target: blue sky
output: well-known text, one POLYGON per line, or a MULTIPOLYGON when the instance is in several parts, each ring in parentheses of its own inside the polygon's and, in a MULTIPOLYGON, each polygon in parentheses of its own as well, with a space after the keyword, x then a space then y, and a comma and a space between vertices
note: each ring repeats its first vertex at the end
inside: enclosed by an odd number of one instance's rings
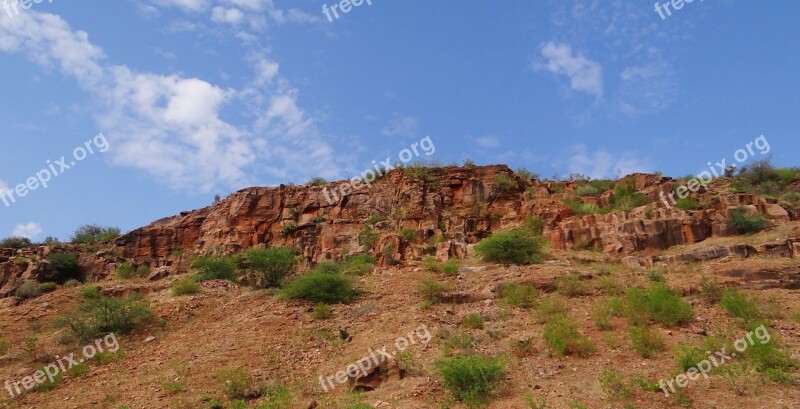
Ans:
POLYGON ((480 164, 505 163, 530 169, 544 177, 580 172, 597 178, 657 169, 673 177, 697 173, 763 134, 768 139, 774 164, 798 166, 800 87, 796 72, 800 62, 800 3, 710 0, 687 3, 662 20, 651 1, 473 1, 371 0, 330 22, 321 9, 337 3, 312 0, 192 0, 46 1, 9 15, 0 0, 0 153, 0 191, 13 189, 64 156, 70 165, 75 148, 88 146, 100 132, 108 143, 105 153, 98 150, 8 206, 0 202, 0 236, 19 234, 41 240, 49 234, 66 240, 78 225, 89 223, 118 226, 127 231, 179 212, 209 205, 215 194, 226 195, 242 187, 304 182, 319 175, 329 180, 350 178, 429 135, 435 146, 434 158, 444 164, 470 159, 480 164))

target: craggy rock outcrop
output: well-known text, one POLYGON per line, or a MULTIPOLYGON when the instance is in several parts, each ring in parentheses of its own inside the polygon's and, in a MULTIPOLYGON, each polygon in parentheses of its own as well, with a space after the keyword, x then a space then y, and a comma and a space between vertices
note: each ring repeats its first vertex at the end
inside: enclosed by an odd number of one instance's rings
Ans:
MULTIPOLYGON (((185 251, 198 254, 239 252, 253 246, 286 245, 301 249, 304 262, 311 264, 324 260, 340 260, 349 254, 370 252, 385 266, 430 254, 441 260, 464 256, 467 244, 477 242, 493 232, 518 225, 534 214, 544 219, 544 235, 555 249, 593 248, 616 254, 662 250, 675 245, 700 242, 710 237, 731 234, 728 221, 732 210, 742 206, 762 214, 775 225, 792 220, 792 215, 780 206, 755 195, 730 193, 725 189, 703 189, 692 197, 703 205, 703 210, 687 211, 667 207, 662 199, 676 186, 674 179, 648 174, 634 174, 621 181, 649 198, 653 203, 629 211, 576 217, 563 202, 582 182, 546 182, 519 178, 505 164, 481 167, 456 167, 395 169, 373 183, 343 197, 338 193, 346 182, 336 182, 323 186, 297 186, 259 187, 244 189, 211 206, 160 220, 121 237, 115 242, 125 258, 150 263, 151 267, 170 266, 186 269, 185 257, 176 255, 185 251), (359 240, 368 219, 378 240, 359 240), (502 188, 495 185, 500 174, 513 181, 502 188)), ((581 198, 584 202, 605 206, 615 193, 610 190, 597 197, 581 198)))

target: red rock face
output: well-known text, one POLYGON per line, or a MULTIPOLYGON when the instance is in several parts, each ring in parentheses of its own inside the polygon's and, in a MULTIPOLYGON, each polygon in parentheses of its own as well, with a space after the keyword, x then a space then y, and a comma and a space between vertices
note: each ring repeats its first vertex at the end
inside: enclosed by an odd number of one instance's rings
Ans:
MULTIPOLYGON (((626 212, 575 217, 561 200, 581 184, 574 182, 547 182, 522 180, 504 165, 394 170, 373 184, 342 197, 340 191, 345 182, 335 182, 325 186, 286 186, 244 189, 209 207, 163 219, 129 233, 116 241, 124 257, 151 263, 153 267, 172 264, 181 250, 201 254, 220 252, 232 254, 260 245, 285 245, 299 248, 306 263, 311 264, 324 260, 341 260, 345 255, 368 251, 385 265, 428 254, 443 260, 447 256, 463 256, 467 243, 474 243, 496 231, 519 225, 529 216, 538 215, 545 223, 545 236, 556 249, 594 248, 618 254, 665 249, 675 245, 698 242, 712 236, 728 234, 728 210, 744 205, 762 213, 773 222, 780 223, 790 220, 791 216, 786 210, 757 196, 710 191, 701 191, 695 199, 706 204, 705 210, 693 211, 666 208, 659 193, 672 191, 675 181, 657 175, 635 174, 625 179, 627 183, 650 198, 654 203, 626 212), (378 239, 370 246, 364 245, 358 236, 371 216, 378 239), (493 183, 497 174, 508 174, 518 186, 501 191, 493 183), (400 236, 401 229, 414 230, 414 241, 400 236)), ((607 205, 614 191, 608 191, 598 197, 584 198, 584 202, 607 205)))

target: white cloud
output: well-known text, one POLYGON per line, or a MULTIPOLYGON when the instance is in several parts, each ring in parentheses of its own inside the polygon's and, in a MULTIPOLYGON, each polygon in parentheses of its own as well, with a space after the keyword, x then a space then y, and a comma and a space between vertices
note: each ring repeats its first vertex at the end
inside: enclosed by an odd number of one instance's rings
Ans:
POLYGON ((596 179, 607 178, 616 178, 639 172, 648 172, 651 167, 648 163, 644 161, 632 153, 625 153, 617 157, 607 151, 600 149, 590 149, 584 145, 578 145, 574 147, 569 159, 569 173, 579 173, 596 179))
POLYGON ((391 120, 388 125, 381 130, 381 133, 386 136, 397 136, 416 137, 418 129, 417 118, 405 116, 407 117, 401 117, 391 120))
POLYGON ((177 7, 184 10, 194 12, 199 12, 209 8, 210 0, 155 0, 155 4, 166 7, 177 7))
POLYGON ((501 145, 501 140, 497 136, 493 135, 487 135, 480 137, 470 137, 469 140, 475 145, 482 148, 495 148, 501 145))
POLYGON ((245 17, 245 14, 241 10, 234 8, 226 8, 221 6, 217 6, 212 9, 212 15, 211 17, 212 21, 219 23, 224 23, 233 25, 237 25, 241 24, 245 17))
POLYGON ((603 96, 604 91, 603 89, 602 68, 600 64, 585 57, 579 54, 574 54, 570 45, 564 44, 559 44, 551 41, 542 45, 540 50, 542 55, 546 61, 544 64, 540 63, 535 63, 533 68, 546 70, 556 74, 565 75, 570 78, 571 86, 573 90, 590 94, 599 98, 603 96))
MULTIPOLYGON (((279 78, 277 64, 263 57, 255 67, 255 82, 270 86, 239 90, 224 88, 198 78, 135 72, 129 67, 106 64, 104 51, 90 43, 87 33, 72 30, 60 17, 30 10, 0 24, 0 51, 25 53, 36 63, 46 66, 58 66, 63 73, 76 79, 81 87, 100 100, 106 109, 96 115, 97 122, 108 138, 112 147, 107 154, 113 164, 134 168, 148 173, 156 180, 179 190, 207 192, 220 185, 236 189, 255 183, 253 167, 257 166, 256 159, 270 159, 269 174, 279 174, 289 168, 296 174, 312 173, 332 177, 337 171, 332 150, 328 144, 320 139, 313 121, 298 104, 298 91, 279 78), (224 111, 234 103, 246 101, 254 119, 252 124, 234 125, 222 119, 224 111), (291 146, 291 151, 279 156, 277 146, 291 146)), ((201 2, 180 1, 183 8, 200 7, 201 2)))
POLYGON ((10 189, 9 187, 4 181, 0 180, 0 195, 3 195, 5 191, 10 191, 10 189))
POLYGON ((17 224, 12 233, 12 236, 19 237, 24 237, 32 240, 39 235, 43 231, 40 225, 34 222, 30 222, 26 224, 17 224))

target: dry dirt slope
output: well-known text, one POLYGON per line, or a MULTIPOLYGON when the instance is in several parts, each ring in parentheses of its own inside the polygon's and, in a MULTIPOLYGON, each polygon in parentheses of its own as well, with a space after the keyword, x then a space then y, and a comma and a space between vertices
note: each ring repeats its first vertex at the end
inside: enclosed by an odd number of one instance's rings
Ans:
MULTIPOLYGON (((88 364, 89 371, 82 376, 68 375, 53 390, 31 393, 16 399, 6 398, 1 405, 10 408, 207 408, 209 398, 225 403, 222 382, 211 374, 222 368, 243 368, 262 383, 279 382, 290 390, 291 408, 306 408, 315 400, 319 408, 349 408, 357 400, 380 407, 409 408, 460 408, 445 389, 434 363, 445 355, 446 345, 465 336, 474 338, 474 352, 503 357, 507 371, 488 407, 494 408, 529 408, 524 396, 547 399, 547 408, 670 407, 722 408, 739 407, 768 408, 800 408, 800 390, 790 382, 779 383, 751 370, 746 357, 726 363, 707 380, 694 381, 679 395, 667 396, 631 384, 639 374, 652 382, 678 375, 674 347, 681 343, 700 344, 708 335, 731 342, 745 333, 723 308, 708 302, 698 293, 701 277, 719 276, 722 284, 736 287, 742 282, 719 273, 760 269, 786 270, 796 268, 798 260, 730 257, 710 262, 662 267, 668 285, 681 291, 693 305, 694 319, 673 329, 652 322, 650 326, 663 335, 668 347, 645 360, 631 348, 630 325, 624 318, 612 318, 607 331, 598 330, 593 315, 615 289, 647 284, 657 273, 624 267, 598 253, 552 251, 546 263, 522 267, 489 265, 474 259, 465 260, 457 277, 434 274, 437 279, 451 283, 450 300, 424 309, 417 286, 429 273, 416 264, 378 269, 358 282, 367 293, 354 304, 333 306, 333 317, 327 320, 313 320, 310 304, 278 298, 270 293, 216 281, 205 283, 202 294, 175 298, 168 290, 169 281, 106 280, 98 285, 108 294, 144 293, 157 317, 152 325, 119 339, 124 355, 88 364), (373 350, 386 346, 390 352, 396 339, 418 328, 424 324, 432 336, 430 343, 412 345, 400 359, 407 371, 405 378, 391 377, 373 391, 355 396, 343 385, 326 394, 318 382, 319 376, 330 376, 373 350), (555 357, 544 341, 540 305, 561 299, 582 333, 590 339, 597 352, 586 357, 555 357), (534 309, 511 306, 496 297, 496 285, 507 282, 530 283, 540 289, 534 309), (577 286, 555 291, 554 279, 575 271, 580 276, 577 286), (624 377, 624 382, 604 389, 600 380, 608 378, 610 368, 624 377), (483 328, 465 326, 463 317, 474 312, 484 317, 483 328), (352 337, 349 342, 339 340, 340 328, 352 337), (520 341, 528 341, 528 348, 519 348, 520 341)), ((0 360, 0 379, 14 381, 30 374, 55 354, 65 355, 73 346, 59 344, 59 332, 51 320, 77 307, 82 287, 63 288, 16 306, 12 298, 3 300, 0 330, 11 346, 0 360)), ((800 324, 791 317, 800 310, 796 289, 742 290, 760 300, 785 349, 797 359, 800 342, 800 324)))

